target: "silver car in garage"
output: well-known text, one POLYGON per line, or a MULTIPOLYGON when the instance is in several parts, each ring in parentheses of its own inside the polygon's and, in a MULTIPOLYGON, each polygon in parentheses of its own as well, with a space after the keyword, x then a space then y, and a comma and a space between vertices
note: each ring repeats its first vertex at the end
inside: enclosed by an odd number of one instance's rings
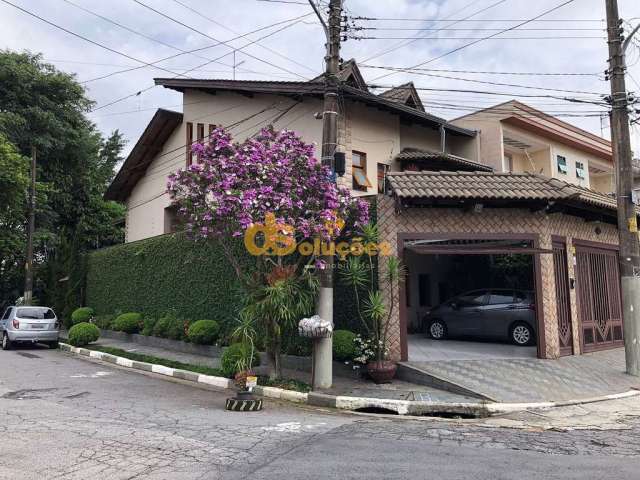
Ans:
POLYGON ((34 306, 10 306, 5 311, 0 321, 0 334, 2 337, 2 349, 7 350, 11 349, 12 345, 18 343, 44 343, 50 346, 50 348, 57 348, 59 335, 60 325, 58 318, 52 309, 48 307, 34 306))

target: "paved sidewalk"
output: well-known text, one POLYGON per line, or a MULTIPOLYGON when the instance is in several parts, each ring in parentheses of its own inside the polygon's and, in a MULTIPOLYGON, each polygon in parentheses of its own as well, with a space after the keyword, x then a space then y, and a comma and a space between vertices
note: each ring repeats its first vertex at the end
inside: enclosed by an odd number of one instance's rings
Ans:
MULTIPOLYGON (((370 381, 361 378, 356 371, 350 376, 339 376, 334 374, 334 384, 332 388, 321 392, 333 395, 416 401, 456 403, 477 402, 478 399, 456 394, 430 387, 397 380, 387 385, 377 385, 370 381)), ((107 338, 101 338, 95 345, 106 346, 120 349, 129 352, 149 355, 195 365, 202 365, 216 368, 220 368, 220 359, 215 357, 178 352, 167 349, 137 344, 137 343, 107 338)), ((285 370, 283 375, 310 383, 311 379, 310 373, 296 370, 285 370)))
POLYGON ((633 388, 640 388, 640 379, 625 374, 624 348, 610 350, 577 356, 564 357, 557 360, 525 359, 499 359, 408 362, 411 366, 418 368, 427 374, 457 385, 499 402, 557 402, 594 397, 625 392, 633 388))

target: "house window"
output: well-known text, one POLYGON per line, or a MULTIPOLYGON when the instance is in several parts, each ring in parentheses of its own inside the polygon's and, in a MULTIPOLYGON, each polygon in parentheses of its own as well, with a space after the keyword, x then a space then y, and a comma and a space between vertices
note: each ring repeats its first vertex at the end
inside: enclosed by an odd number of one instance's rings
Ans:
POLYGON ((508 172, 513 172, 513 156, 509 154, 506 154, 505 157, 505 165, 507 169, 508 172))
POLYGON ((563 156, 558 155, 557 158, 557 165, 558 173, 565 175, 568 173, 567 161, 565 157, 563 156))
MULTIPOLYGON (((197 142, 201 144, 204 140, 205 125, 201 123, 197 123, 197 142)), ((200 163, 201 159, 199 154, 197 157, 197 162, 200 163)))
POLYGON ((385 164, 377 163, 377 175, 378 189, 378 193, 384 194, 385 192, 386 173, 387 173, 389 166, 385 164))
POLYGON ((580 179, 585 179, 586 175, 583 162, 576 161, 576 177, 580 179))
POLYGON ((639 205, 640 205, 640 189, 635 189, 633 190, 632 191, 632 200, 634 204, 639 205))
POLYGON ((186 139, 185 143, 186 151, 185 156, 186 154, 186 167, 189 167, 193 162, 192 148, 193 138, 193 124, 190 122, 186 122, 186 139))
POLYGON ((367 177, 367 161, 365 153, 353 151, 352 154, 352 184, 354 190, 365 191, 371 186, 371 184, 367 177))

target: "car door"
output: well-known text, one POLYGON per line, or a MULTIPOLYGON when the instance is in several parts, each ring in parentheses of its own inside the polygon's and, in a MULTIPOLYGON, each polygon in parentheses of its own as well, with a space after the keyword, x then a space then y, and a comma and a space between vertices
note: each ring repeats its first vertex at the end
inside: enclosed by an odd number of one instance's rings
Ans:
POLYGON ((487 303, 483 309, 482 330, 482 335, 488 337, 503 337, 508 334, 509 327, 513 320, 515 304, 514 291, 505 289, 490 290, 487 303))
POLYGON ((1 318, 0 323, 0 331, 4 331, 7 327, 7 323, 9 318, 11 314, 12 307, 8 307, 1 318))
POLYGON ((449 335, 476 335, 480 330, 483 313, 482 309, 486 303, 487 290, 477 290, 462 294, 450 301, 451 309, 446 318, 444 319, 447 325, 449 335))

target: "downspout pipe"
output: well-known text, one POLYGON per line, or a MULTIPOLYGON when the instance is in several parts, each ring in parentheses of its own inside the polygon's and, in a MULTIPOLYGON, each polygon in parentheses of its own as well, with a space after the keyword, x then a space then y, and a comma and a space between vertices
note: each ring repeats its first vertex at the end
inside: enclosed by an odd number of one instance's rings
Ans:
POLYGON ((441 153, 445 154, 446 152, 446 130, 444 125, 440 125, 440 145, 441 153))

